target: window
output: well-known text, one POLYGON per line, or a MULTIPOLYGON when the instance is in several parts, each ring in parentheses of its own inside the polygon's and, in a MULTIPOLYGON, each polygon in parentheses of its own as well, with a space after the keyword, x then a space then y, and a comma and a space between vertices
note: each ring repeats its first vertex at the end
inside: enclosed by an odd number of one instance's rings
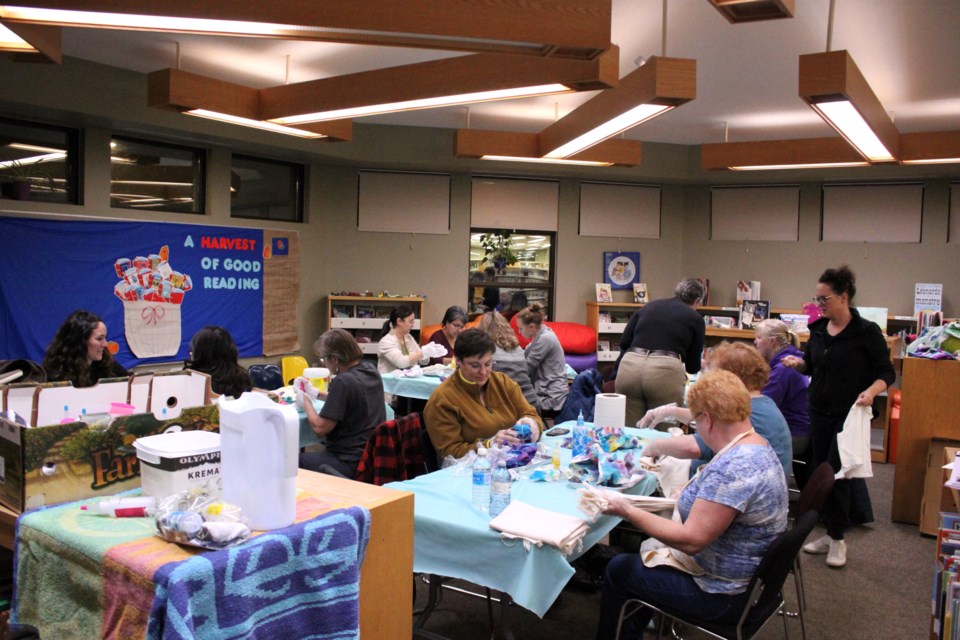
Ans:
POLYGON ((232 159, 231 176, 231 217, 303 222, 304 180, 305 171, 303 165, 234 154, 232 159))
POLYGON ((10 119, 0 118, 0 197, 8 199, 79 204, 79 133, 75 130, 10 119))
POLYGON ((553 318, 552 312, 554 280, 552 267, 554 260, 555 232, 513 232, 509 230, 471 229, 468 295, 471 312, 481 312, 495 307, 507 316, 534 302, 542 304, 548 317, 553 318), (495 244, 509 250, 497 251, 495 244))
POLYGON ((204 198, 205 188, 204 177, 205 153, 199 149, 161 143, 143 141, 114 136, 111 141, 111 206, 121 208, 203 214, 204 210, 204 198))

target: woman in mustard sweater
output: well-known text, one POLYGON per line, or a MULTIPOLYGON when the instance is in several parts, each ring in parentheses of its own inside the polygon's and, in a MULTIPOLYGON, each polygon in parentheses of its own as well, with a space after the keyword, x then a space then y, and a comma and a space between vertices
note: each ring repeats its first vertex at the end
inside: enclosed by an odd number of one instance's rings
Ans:
POLYGON ((518 444, 520 440, 513 428, 517 423, 530 425, 532 441, 538 441, 543 426, 535 408, 527 402, 519 386, 506 375, 492 370, 496 345, 486 333, 478 329, 469 329, 459 335, 454 346, 457 370, 433 392, 423 414, 427 430, 439 457, 443 459, 450 455, 456 458, 463 457, 481 441, 488 443, 492 440, 509 444, 518 444))

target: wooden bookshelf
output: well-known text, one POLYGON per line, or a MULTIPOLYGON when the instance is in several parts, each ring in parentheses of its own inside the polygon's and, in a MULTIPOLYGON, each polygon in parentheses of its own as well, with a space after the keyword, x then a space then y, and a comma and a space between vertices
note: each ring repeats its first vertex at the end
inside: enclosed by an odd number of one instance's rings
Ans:
POLYGON ((362 352, 367 355, 376 355, 378 351, 378 343, 384 322, 388 320, 390 312, 393 308, 401 304, 406 304, 414 310, 415 322, 412 334, 419 343, 419 334, 424 299, 420 297, 384 297, 329 295, 327 299, 327 316, 330 328, 340 328, 346 330, 356 337, 369 336, 370 341, 358 342, 362 352))

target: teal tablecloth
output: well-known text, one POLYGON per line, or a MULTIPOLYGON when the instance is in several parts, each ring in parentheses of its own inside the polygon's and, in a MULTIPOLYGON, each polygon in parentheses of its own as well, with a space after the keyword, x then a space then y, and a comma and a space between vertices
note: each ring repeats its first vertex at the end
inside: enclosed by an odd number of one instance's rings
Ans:
MULTIPOLYGON (((415 499, 414 571, 464 579, 509 594, 515 602, 542 617, 550 607, 574 572, 570 563, 579 553, 566 558, 556 548, 545 546, 526 550, 521 542, 501 541, 499 533, 489 528, 490 516, 470 507, 471 477, 468 469, 448 468, 407 481, 387 484, 388 487, 414 492, 415 499)), ((512 498, 548 510, 584 518, 577 506, 578 496, 575 485, 565 482, 542 483, 520 480, 513 483, 512 498)), ((584 537, 583 552, 593 546, 620 521, 617 517, 601 516, 584 537)), ((650 495, 657 487, 656 477, 650 475, 629 490, 632 495, 650 495)), ((650 439, 666 437, 665 433, 647 429, 628 429, 630 433, 650 439)), ((569 464, 570 449, 561 449, 563 465, 569 464)), ((575 423, 562 423, 568 428, 575 423)), ((556 441, 546 436, 545 441, 556 441)))

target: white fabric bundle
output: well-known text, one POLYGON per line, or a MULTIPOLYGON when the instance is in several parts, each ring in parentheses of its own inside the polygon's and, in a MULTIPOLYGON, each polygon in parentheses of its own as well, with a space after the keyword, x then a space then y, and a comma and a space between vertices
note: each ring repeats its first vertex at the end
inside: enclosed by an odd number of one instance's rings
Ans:
POLYGON ((514 499, 504 511, 490 522, 489 527, 500 532, 502 538, 518 539, 523 541, 525 548, 529 549, 531 545, 541 546, 545 544, 558 548, 565 557, 582 547, 582 539, 589 529, 588 523, 583 519, 538 508, 514 499))
POLYGON ((835 474, 836 479, 864 478, 873 476, 872 472, 870 438, 870 425, 872 417, 872 408, 868 406, 853 404, 844 423, 843 429, 837 436, 838 447, 841 464, 841 470, 835 474))
POLYGON ((435 358, 446 356, 449 351, 443 346, 434 342, 430 342, 422 347, 422 353, 424 357, 435 358))
MULTIPOLYGON (((608 508, 609 504, 608 496, 614 492, 593 486, 585 483, 582 488, 578 489, 578 508, 589 517, 590 522, 594 522, 600 514, 608 508)), ((668 511, 673 509, 676 501, 672 499, 646 496, 637 496, 626 494, 622 494, 633 506, 651 512, 668 511)))

